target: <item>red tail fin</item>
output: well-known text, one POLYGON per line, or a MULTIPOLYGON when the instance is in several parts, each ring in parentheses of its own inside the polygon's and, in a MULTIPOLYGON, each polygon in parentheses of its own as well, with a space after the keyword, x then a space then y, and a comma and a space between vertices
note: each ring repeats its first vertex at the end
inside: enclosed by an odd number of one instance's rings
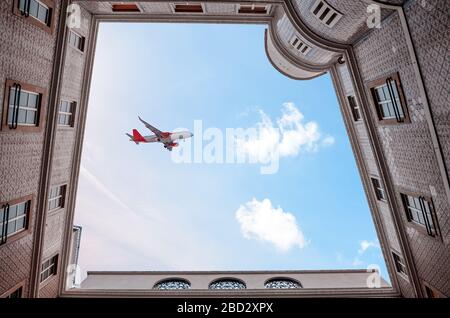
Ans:
POLYGON ((133 129, 133 140, 137 142, 144 142, 146 141, 144 137, 135 129, 133 129))

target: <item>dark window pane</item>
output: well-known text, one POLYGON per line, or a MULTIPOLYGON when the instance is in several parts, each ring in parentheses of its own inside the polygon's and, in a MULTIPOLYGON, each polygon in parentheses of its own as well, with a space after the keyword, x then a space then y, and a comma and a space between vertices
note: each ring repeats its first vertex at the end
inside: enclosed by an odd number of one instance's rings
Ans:
POLYGON ((322 20, 324 19, 326 15, 330 12, 330 9, 328 8, 326 8, 323 12, 319 19, 322 20))
POLYGON ((323 2, 320 2, 316 8, 313 13, 315 15, 317 15, 320 10, 323 6, 323 2))

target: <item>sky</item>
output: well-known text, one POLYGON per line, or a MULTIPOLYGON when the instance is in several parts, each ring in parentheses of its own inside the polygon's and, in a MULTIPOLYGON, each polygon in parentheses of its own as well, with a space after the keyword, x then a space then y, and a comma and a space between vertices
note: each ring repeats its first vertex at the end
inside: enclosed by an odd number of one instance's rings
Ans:
POLYGON ((388 280, 386 268, 330 76, 326 74, 313 80, 303 81, 292 80, 280 73, 270 64, 264 49, 264 25, 104 23, 100 25, 93 72, 76 205, 75 224, 83 226, 79 263, 82 273, 94 270, 239 270, 364 269, 373 264, 379 267, 384 278, 388 280), (136 128, 144 135, 152 134, 138 121, 138 115, 164 132, 184 128, 194 133, 193 139, 183 142, 171 153, 160 144, 133 144, 125 134, 136 128), (237 127, 258 133, 249 137, 225 134, 237 127), (234 154, 249 159, 242 162, 232 159, 234 154))

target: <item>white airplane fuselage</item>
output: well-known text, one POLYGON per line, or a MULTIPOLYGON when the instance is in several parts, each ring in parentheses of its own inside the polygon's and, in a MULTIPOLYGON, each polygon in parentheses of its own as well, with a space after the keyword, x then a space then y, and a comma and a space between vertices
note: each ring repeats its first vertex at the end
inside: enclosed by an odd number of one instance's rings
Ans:
POLYGON ((152 142, 171 143, 180 140, 188 139, 194 135, 191 132, 187 131, 180 131, 182 132, 178 132, 170 133, 167 137, 165 136, 161 136, 163 137, 159 138, 155 135, 144 136, 145 141, 148 142, 152 142))

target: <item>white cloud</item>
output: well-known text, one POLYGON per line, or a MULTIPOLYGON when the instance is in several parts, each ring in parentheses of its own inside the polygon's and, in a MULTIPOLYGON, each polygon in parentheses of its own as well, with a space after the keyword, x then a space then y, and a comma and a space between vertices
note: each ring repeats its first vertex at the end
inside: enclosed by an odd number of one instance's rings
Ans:
POLYGON ((288 212, 284 212, 280 207, 274 208, 270 200, 266 199, 259 201, 253 198, 253 200, 241 205, 234 215, 240 224, 242 233, 246 239, 256 239, 274 244, 276 248, 282 251, 287 251, 295 246, 302 248, 306 245, 304 236, 297 223, 295 216, 288 212))
POLYGON ((359 254, 363 254, 365 252, 370 248, 380 248, 378 241, 375 240, 373 241, 364 240, 360 242, 360 248, 358 251, 359 254))
POLYGON ((313 121, 303 122, 304 116, 292 102, 282 104, 282 116, 274 124, 269 116, 261 110, 258 110, 262 120, 256 124, 254 128, 258 131, 258 135, 244 140, 239 138, 236 143, 239 151, 247 154, 251 157, 256 158, 263 162, 268 160, 274 154, 278 153, 279 157, 295 156, 302 152, 314 152, 321 146, 331 146, 335 141, 333 137, 328 135, 323 136, 317 123, 313 121))

